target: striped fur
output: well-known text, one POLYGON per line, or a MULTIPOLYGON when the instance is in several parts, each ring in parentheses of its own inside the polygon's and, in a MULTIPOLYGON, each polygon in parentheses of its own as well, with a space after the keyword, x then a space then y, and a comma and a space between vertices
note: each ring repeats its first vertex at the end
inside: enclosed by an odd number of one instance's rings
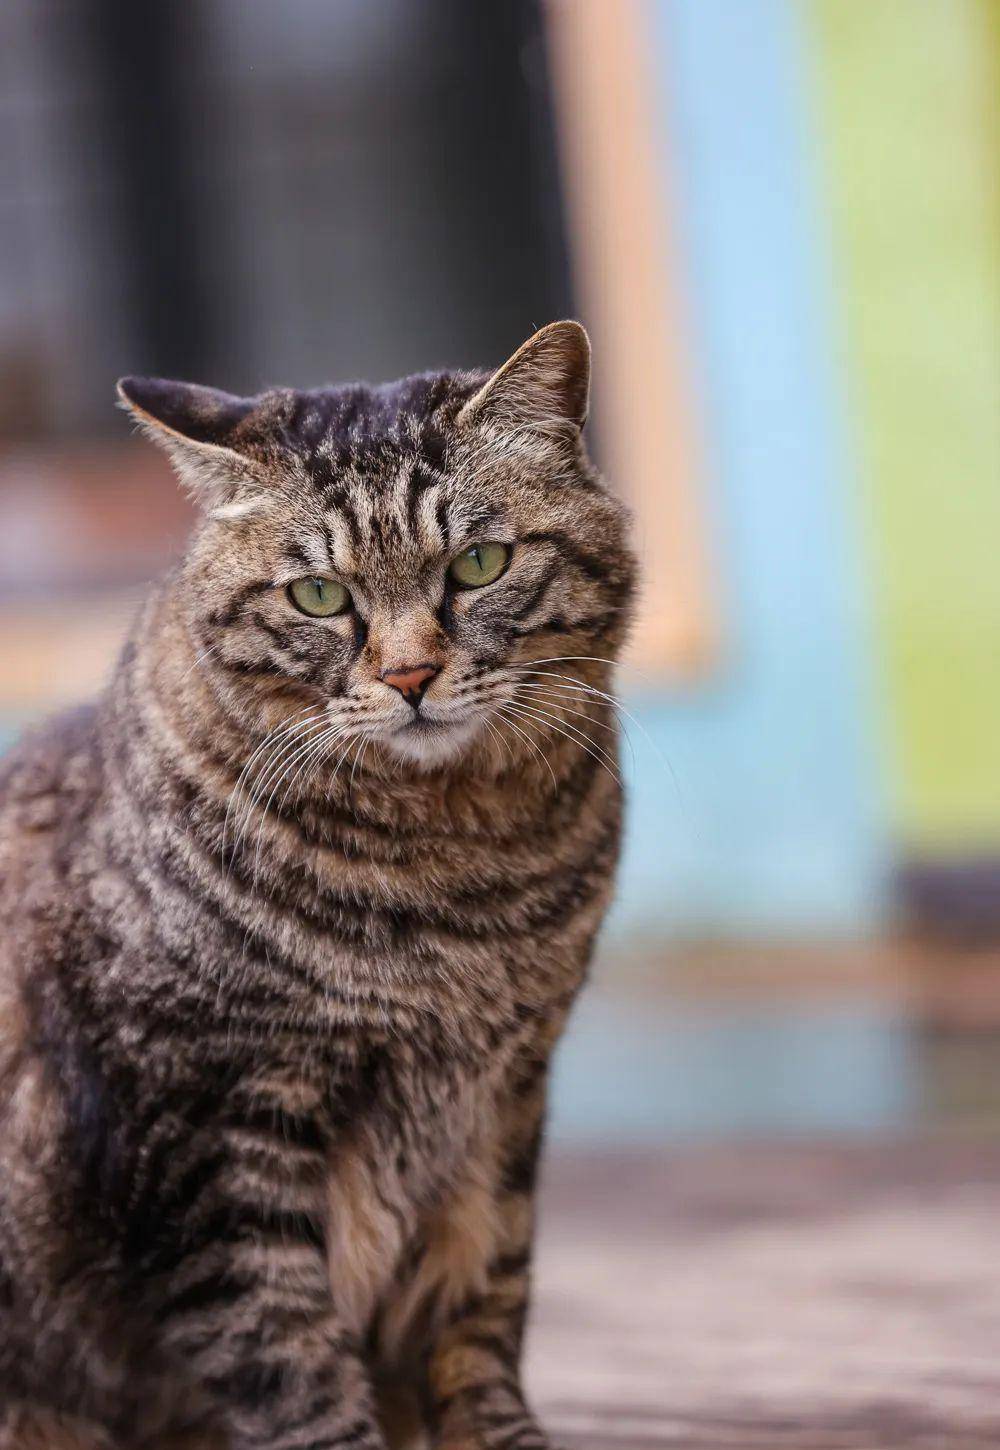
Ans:
POLYGON ((105 696, 27 737, 2 765, 0 804, 0 1448, 186 1446, 375 1450, 420 1426, 447 1450, 531 1450, 547 1443, 522 1400, 518 1368, 528 1293, 533 1197, 550 1055, 580 982, 611 890, 621 811, 610 669, 626 626, 634 573, 622 513, 582 450, 590 349, 579 326, 563 322, 540 332, 496 375, 434 374, 387 387, 270 393, 249 401, 183 385, 126 380, 121 395, 203 502, 202 517, 184 561, 147 602, 105 696), (445 579, 448 559, 478 539, 512 548, 508 570, 484 589, 454 590, 445 579), (307 574, 335 575, 353 594, 349 614, 316 620, 293 610, 284 586, 307 574), (428 660, 438 670, 416 714, 381 672, 428 660))

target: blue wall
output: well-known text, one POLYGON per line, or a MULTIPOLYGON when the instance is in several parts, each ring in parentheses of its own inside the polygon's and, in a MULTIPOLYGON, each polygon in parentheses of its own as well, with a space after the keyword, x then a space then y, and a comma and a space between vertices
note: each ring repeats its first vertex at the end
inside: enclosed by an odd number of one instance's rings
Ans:
POLYGON ((851 931, 869 926, 884 910, 883 812, 873 756, 874 720, 857 541, 852 515, 853 471, 840 409, 824 219, 811 189, 816 174, 804 73, 804 45, 792 6, 781 0, 662 0, 653 6, 665 172, 676 179, 686 289, 693 328, 726 642, 715 681, 676 697, 642 699, 636 709, 672 764, 681 791, 638 739, 639 783, 634 792, 617 929, 639 931, 851 931))

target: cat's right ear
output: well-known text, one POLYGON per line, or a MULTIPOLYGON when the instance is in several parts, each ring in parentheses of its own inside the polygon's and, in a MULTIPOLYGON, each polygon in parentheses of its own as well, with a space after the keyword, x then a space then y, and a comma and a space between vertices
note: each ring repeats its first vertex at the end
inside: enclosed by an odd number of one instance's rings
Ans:
POLYGON ((243 517, 254 509, 261 489, 252 460, 241 447, 245 437, 244 424, 258 402, 199 385, 155 378, 123 377, 117 383, 118 402, 136 421, 144 433, 167 452, 183 485, 201 505, 216 517, 243 517))

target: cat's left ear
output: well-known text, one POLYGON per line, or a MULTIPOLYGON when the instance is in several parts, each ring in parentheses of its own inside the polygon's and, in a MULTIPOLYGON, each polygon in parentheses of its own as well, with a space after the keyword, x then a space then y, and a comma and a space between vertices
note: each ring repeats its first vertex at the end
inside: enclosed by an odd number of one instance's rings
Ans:
POLYGON ((591 349, 587 332, 579 322, 567 320, 548 324, 529 338, 464 406, 458 416, 459 426, 476 421, 492 421, 512 429, 533 428, 543 432, 549 429, 580 431, 586 421, 589 404, 591 349))
POLYGON ((260 400, 244 398, 199 385, 155 378, 124 377, 117 382, 118 399, 147 435, 168 453, 180 478, 196 499, 217 514, 237 517, 250 511, 245 496, 259 483, 252 461, 243 448, 246 434, 242 426, 260 400))

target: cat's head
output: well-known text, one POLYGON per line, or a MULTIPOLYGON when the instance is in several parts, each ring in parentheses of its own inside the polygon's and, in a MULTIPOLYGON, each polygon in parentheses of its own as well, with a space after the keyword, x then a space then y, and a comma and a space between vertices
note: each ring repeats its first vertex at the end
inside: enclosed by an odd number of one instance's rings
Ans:
POLYGON ((200 522, 175 585, 194 651, 230 711, 252 723, 273 718, 276 693, 294 711, 320 710, 333 740, 369 737, 403 758, 431 769, 462 755, 517 692, 525 664, 559 656, 612 659, 626 627, 634 569, 625 539, 625 512, 588 462, 580 434, 588 408, 590 350, 586 332, 575 322, 559 322, 539 331, 495 374, 433 373, 378 387, 353 385, 308 391, 274 390, 248 399, 185 383, 130 377, 119 382, 120 399, 154 440, 166 448, 201 508, 200 522))

